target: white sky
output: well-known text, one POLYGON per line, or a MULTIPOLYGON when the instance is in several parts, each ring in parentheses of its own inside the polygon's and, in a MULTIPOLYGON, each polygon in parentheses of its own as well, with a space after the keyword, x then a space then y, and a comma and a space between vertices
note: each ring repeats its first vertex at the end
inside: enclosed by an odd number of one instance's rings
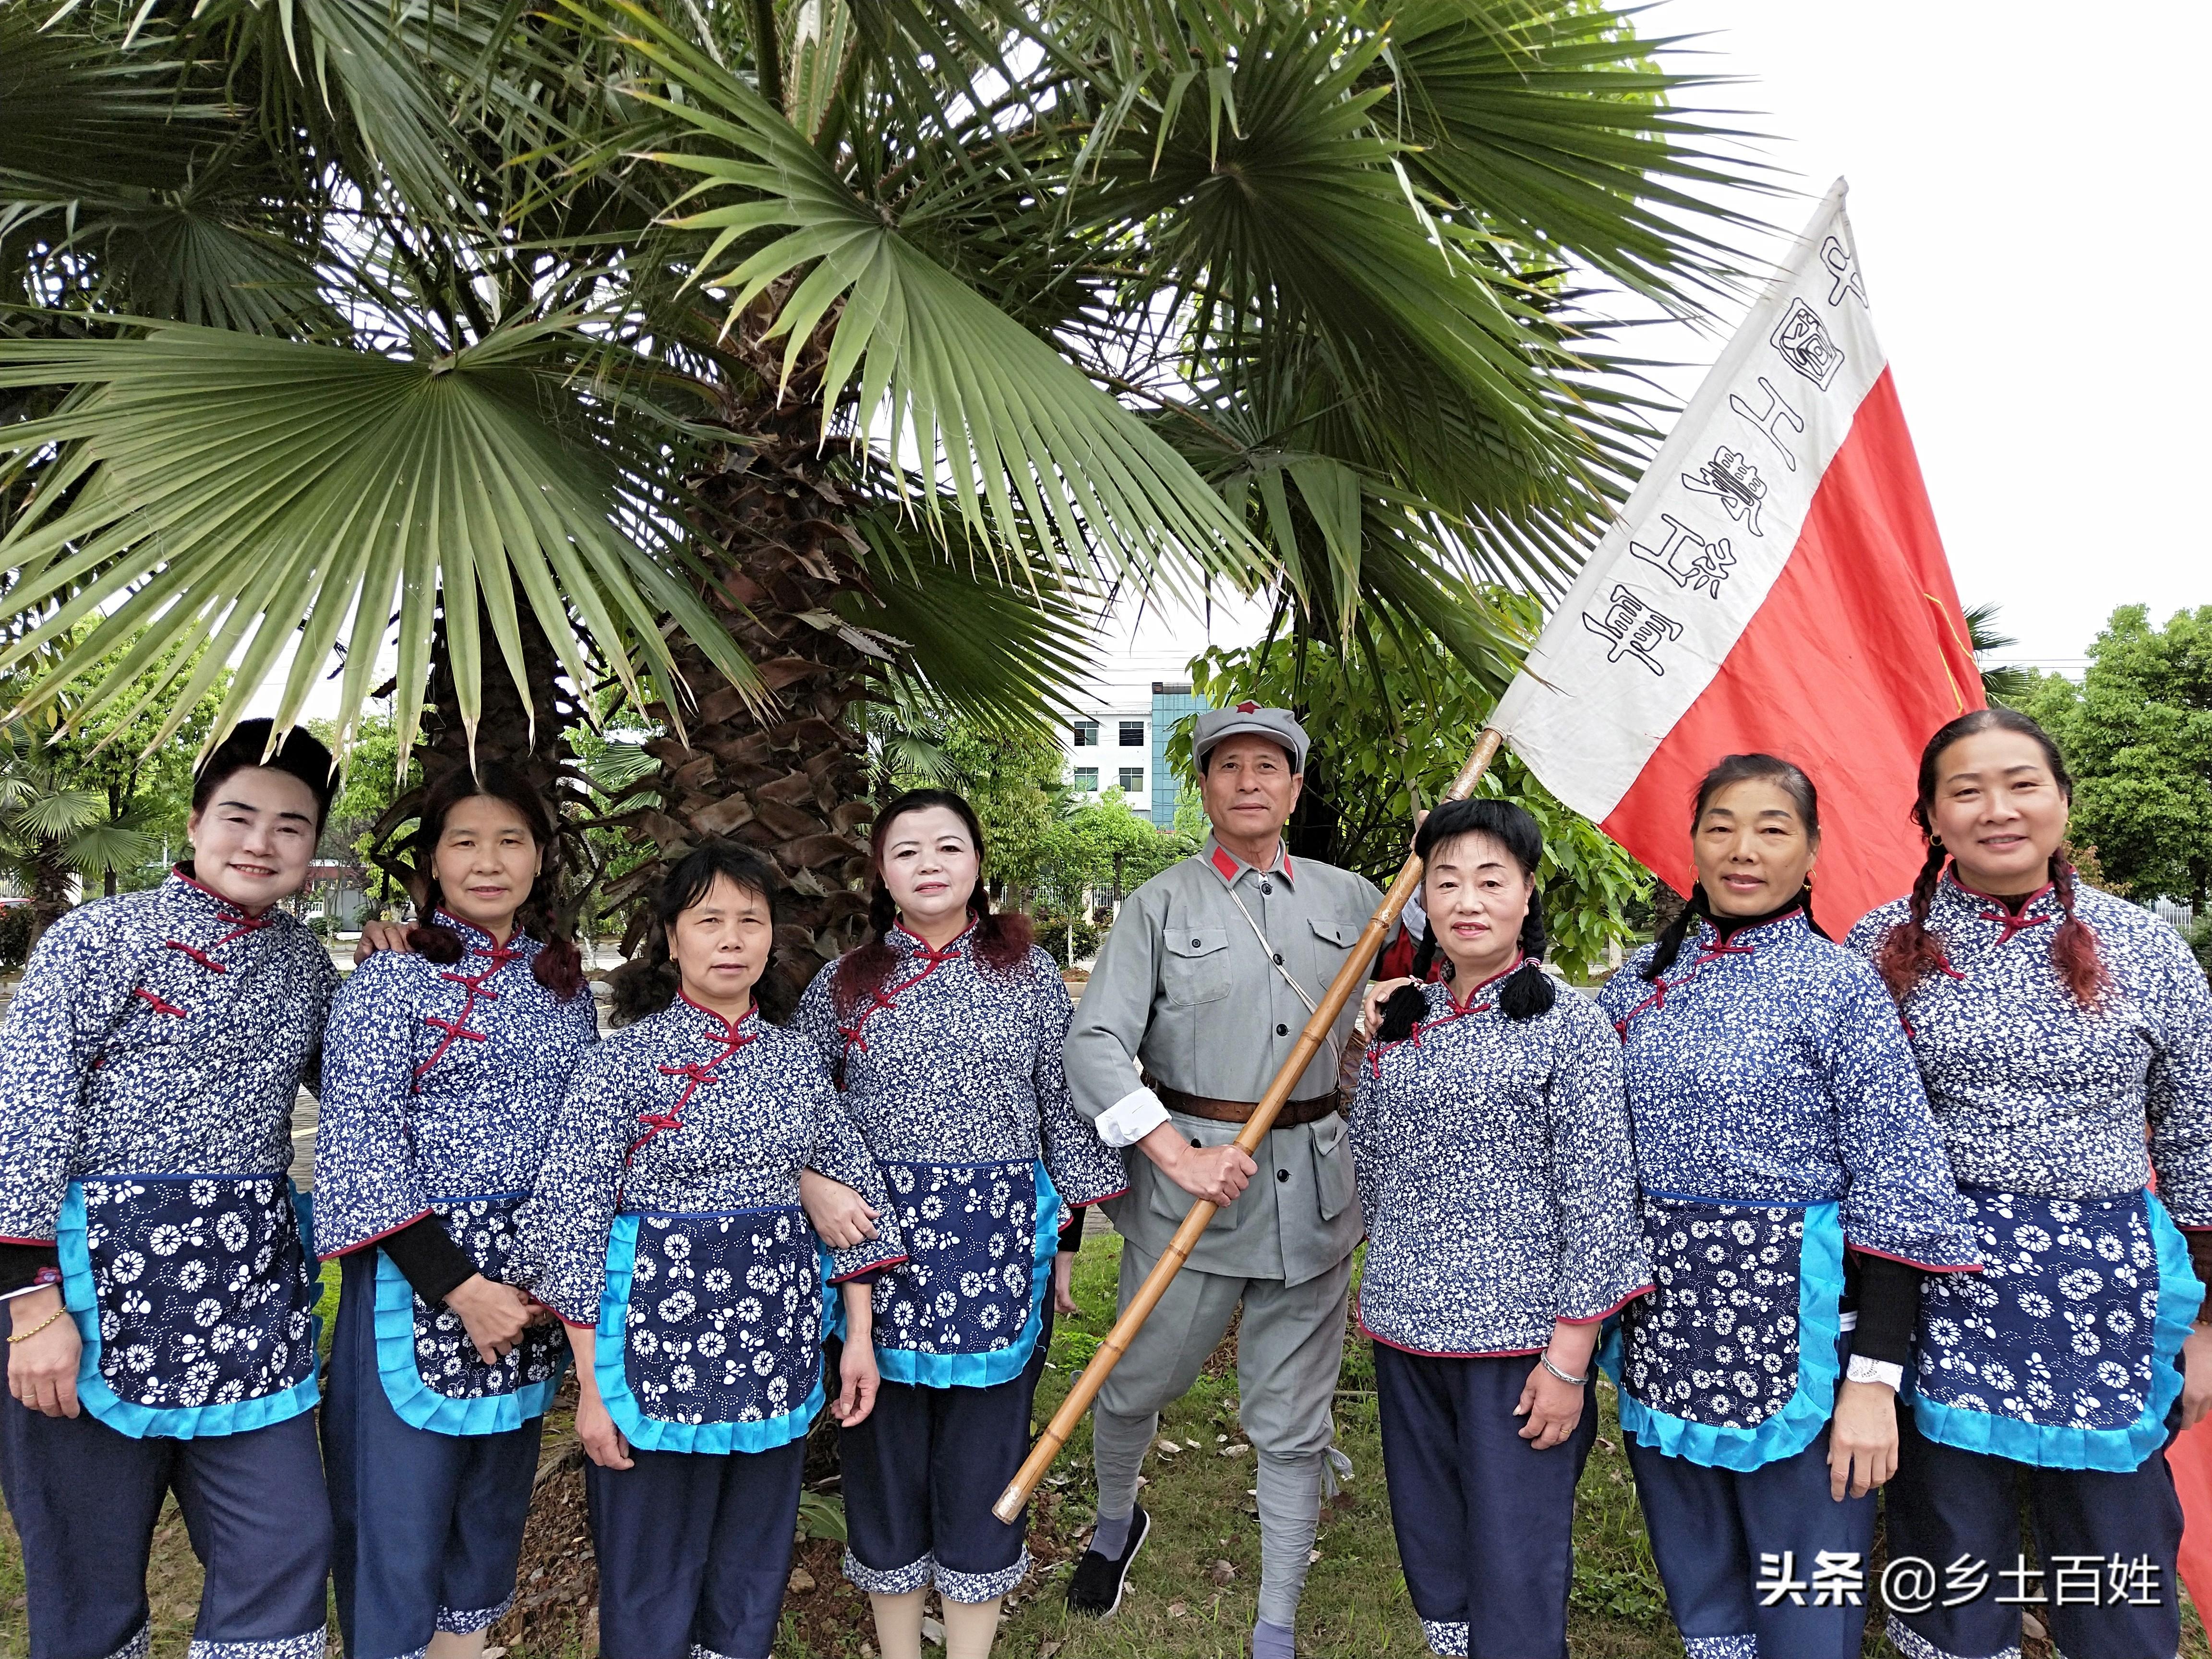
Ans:
MULTIPOLYGON (((2204 63, 2212 57, 2212 6, 2204 0, 2147 0, 2113 15, 2038 0, 1989 8, 1954 0, 1662 0, 1637 20, 1645 37, 1698 33, 1701 65, 1749 82, 1705 95, 1758 114, 1752 125, 1784 138, 1767 150, 1814 198, 1839 173, 1850 180, 1849 210, 1880 329, 1964 604, 2000 603, 2000 627, 2021 640, 2013 659, 2069 665, 2081 658, 2113 607, 2141 602, 2160 621, 2180 607, 2212 603, 2211 541, 2203 509, 2174 510, 2212 477, 2212 405, 2197 391, 2212 375, 2212 331, 2202 316, 2208 253, 2204 63)), ((1673 330, 1668 355, 1705 366, 1721 343, 1673 330)), ((1794 230, 1812 210, 1812 201, 1774 203, 1763 216, 1794 230)), ((1695 371, 1672 387, 1686 397, 1695 371)))

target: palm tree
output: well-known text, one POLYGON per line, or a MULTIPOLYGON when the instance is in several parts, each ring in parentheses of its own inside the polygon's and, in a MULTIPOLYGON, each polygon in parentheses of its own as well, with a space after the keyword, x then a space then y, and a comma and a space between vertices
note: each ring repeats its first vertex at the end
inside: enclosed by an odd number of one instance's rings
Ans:
POLYGON ((2000 631, 1996 623, 2001 607, 1992 601, 1965 610, 1972 651, 1978 663, 1985 702, 1992 705, 2018 706, 2032 693, 2036 671, 2021 665, 1990 663, 1989 657, 2018 645, 2017 639, 2000 631))
POLYGON ((1707 188, 1742 179, 1718 126, 1675 103, 1701 82, 1661 70, 1622 17, 1576 0, 1358 0, 1330 7, 1192 0, 808 0, 788 5, 569 0, 535 14, 492 0, 204 0, 188 10, 86 0, 47 27, 22 6, 0 10, 0 270, 37 308, 0 330, 0 393, 14 392, 4 551, 23 653, 85 633, 26 707, 63 698, 82 665, 121 648, 131 670, 191 661, 158 690, 190 704, 231 664, 222 725, 280 670, 279 720, 295 720, 336 653, 340 733, 353 730, 390 653, 403 739, 434 709, 425 769, 492 750, 559 769, 562 690, 615 688, 663 732, 629 818, 667 851, 727 831, 769 849, 808 900, 791 943, 827 955, 849 937, 867 763, 853 705, 908 684, 990 720, 1030 719, 1079 660, 1083 618, 1105 590, 1272 589, 1291 623, 1370 653, 1378 635, 1437 639, 1486 682, 1503 681, 1521 641, 1485 586, 1555 586, 1641 459, 1641 399, 1581 291, 1594 275, 1685 311, 1732 273, 1707 188))

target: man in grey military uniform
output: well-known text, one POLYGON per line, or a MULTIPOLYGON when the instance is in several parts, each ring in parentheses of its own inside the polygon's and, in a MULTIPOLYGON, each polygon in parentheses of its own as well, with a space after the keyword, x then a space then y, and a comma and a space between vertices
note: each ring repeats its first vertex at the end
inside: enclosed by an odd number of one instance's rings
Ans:
POLYGON ((1231 1143, 1279 1069, 1382 896, 1359 875, 1286 854, 1280 838, 1301 786, 1310 740, 1291 713, 1247 703, 1198 715, 1193 748, 1212 834, 1204 848, 1129 895, 1085 988, 1064 1051, 1072 1097, 1109 1145, 1133 1148, 1127 1194, 1103 1206, 1124 1239, 1119 1292, 1126 1308, 1197 1198, 1223 1206, 1097 1396, 1092 1430, 1100 1504, 1097 1534, 1069 1589, 1071 1607, 1101 1615, 1117 1607, 1128 1569, 1151 1524, 1135 1502, 1140 1462, 1158 1430, 1160 1407, 1186 1393, 1241 1304, 1238 1377, 1243 1426, 1257 1455, 1262 1565, 1255 1659, 1291 1659, 1295 1616, 1315 1535, 1344 1340, 1350 1260, 1363 1231, 1338 1087, 1339 1060, 1358 1004, 1354 998, 1297 1085, 1255 1160, 1231 1143))

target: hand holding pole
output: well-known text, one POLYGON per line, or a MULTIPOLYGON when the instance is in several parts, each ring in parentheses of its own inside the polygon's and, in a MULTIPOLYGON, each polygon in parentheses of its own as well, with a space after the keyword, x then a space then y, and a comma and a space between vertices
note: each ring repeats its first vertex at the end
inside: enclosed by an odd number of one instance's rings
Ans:
MULTIPOLYGON (((1012 1525, 1078 1423, 1215 1215, 1218 1206, 1207 1200, 1194 1201, 1168 1247, 1071 1389, 992 1510, 1000 1521, 1012 1525)), ((1417 888, 1424 871, 1420 858, 1410 854, 1297 1039, 1285 1063, 1234 1142, 1249 1155, 1255 1154, 1296 1084, 1322 1046, 1346 1003, 1362 982, 1396 919, 1417 888)), ((1486 727, 1443 799, 1459 800, 1470 795, 1502 744, 1501 733, 1486 727)))

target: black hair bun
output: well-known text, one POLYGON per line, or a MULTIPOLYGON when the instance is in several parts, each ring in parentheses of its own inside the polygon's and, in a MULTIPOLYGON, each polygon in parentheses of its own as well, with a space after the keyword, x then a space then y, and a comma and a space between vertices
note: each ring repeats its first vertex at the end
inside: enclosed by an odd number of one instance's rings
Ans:
POLYGON ((1498 1006, 1510 1019, 1526 1020, 1547 1013, 1556 1004, 1558 988, 1551 975, 1545 972, 1540 962, 1531 957, 1505 979, 1498 991, 1498 1006))
POLYGON ((1427 1009, 1427 1000, 1423 985, 1418 982, 1401 986, 1382 1004, 1382 1022, 1374 1041, 1384 1043, 1400 1042, 1408 1039, 1427 1009))

